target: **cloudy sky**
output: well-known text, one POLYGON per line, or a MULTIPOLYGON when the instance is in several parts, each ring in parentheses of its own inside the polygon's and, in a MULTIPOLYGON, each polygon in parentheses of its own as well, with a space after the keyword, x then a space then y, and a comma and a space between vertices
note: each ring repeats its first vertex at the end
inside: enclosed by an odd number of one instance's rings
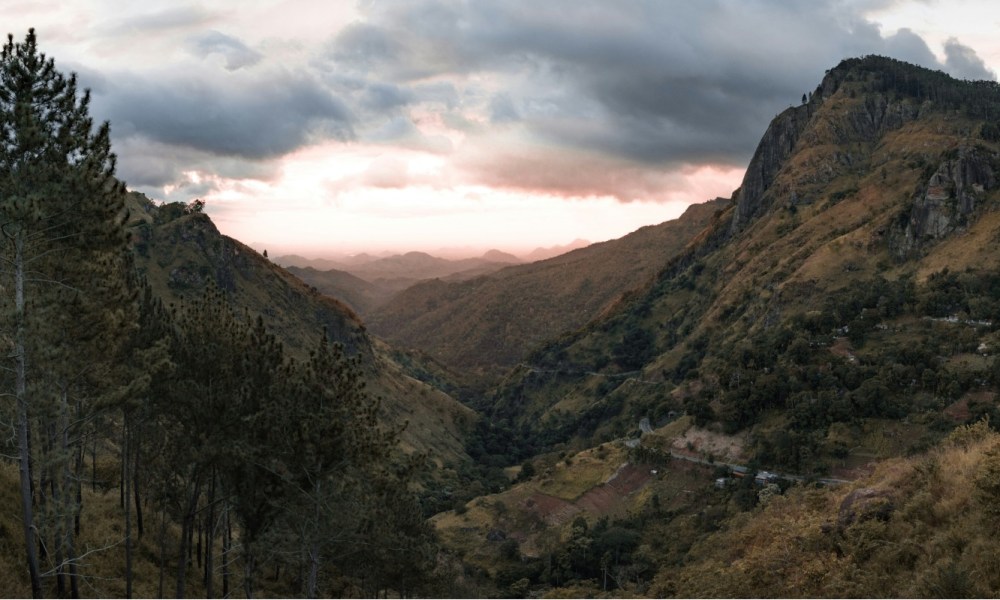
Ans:
POLYGON ((687 205, 733 192, 768 121, 814 87, 843 58, 876 52, 971 79, 995 79, 1000 67, 1000 6, 994 1, 778 0, 598 0, 364 0, 360 2, 305 0, 143 0, 0 0, 5 27, 18 38, 35 26, 42 49, 93 91, 92 115, 111 122, 120 175, 133 188, 161 201, 207 200, 207 211, 223 232, 272 253, 294 251, 320 257, 324 252, 462 248, 521 250, 584 239, 599 241, 678 216, 687 205))

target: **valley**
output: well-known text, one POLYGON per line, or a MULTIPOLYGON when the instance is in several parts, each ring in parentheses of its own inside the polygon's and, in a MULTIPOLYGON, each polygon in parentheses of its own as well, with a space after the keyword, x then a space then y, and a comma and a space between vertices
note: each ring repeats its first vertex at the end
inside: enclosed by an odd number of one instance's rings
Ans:
MULTIPOLYGON (((860 535, 896 537, 903 528, 963 527, 988 517, 976 486, 994 447, 984 423, 996 420, 997 376, 997 235, 999 152, 985 116, 997 100, 995 84, 958 82, 890 60, 870 57, 846 61, 827 75, 808 101, 777 116, 766 132, 739 191, 703 214, 704 220, 662 257, 650 278, 635 277, 630 288, 593 315, 521 354, 458 351, 457 338, 438 345, 448 326, 431 320, 440 298, 456 297, 441 314, 460 316, 459 302, 483 306, 493 295, 424 284, 402 294, 414 316, 391 322, 396 341, 426 318, 432 324, 409 340, 445 364, 476 368, 493 382, 474 406, 490 419, 497 445, 484 450, 487 460, 510 465, 511 489, 464 503, 433 519, 447 549, 481 569, 476 585, 521 597, 526 590, 558 588, 574 596, 606 592, 611 571, 598 555, 612 523, 630 553, 626 561, 618 553, 612 587, 627 595, 747 594, 723 583, 748 576, 753 560, 782 562, 779 537, 762 530, 764 520, 777 532, 787 527, 780 511, 808 510, 815 529, 801 534, 812 548, 827 548, 844 557, 827 566, 791 561, 831 587, 814 589, 788 568, 761 581, 760 595, 795 595, 806 589, 875 594, 867 565, 881 554, 859 554, 860 535), (885 491, 899 472, 953 459, 969 465, 954 472, 953 491, 976 514, 921 516, 906 484, 898 494, 885 491), (740 535, 760 535, 761 556, 748 555, 733 567, 717 559, 740 535), (730 477, 733 465, 791 475, 755 485, 750 476, 717 489, 712 482, 730 477), (635 425, 644 420, 676 428, 660 443, 635 425), (845 517, 857 496, 880 499, 865 517, 845 517), (708 572, 719 579, 703 588, 689 586, 708 572), (504 450, 503 435, 522 440, 517 451, 504 450), (490 377, 487 356, 508 366, 490 377), (947 441, 974 430, 975 443, 947 441), (659 487, 662 476, 680 483, 680 489, 659 487), (961 109, 947 108, 949 99, 962 97, 961 109), (739 445, 719 443, 730 435, 739 445)), ((997 583, 974 566, 981 557, 964 550, 950 560, 922 554, 888 570, 895 589, 919 596, 933 590, 991 590, 997 583), (930 574, 906 582, 909 568, 930 574)), ((959 533, 964 549, 986 542, 971 530, 959 533)), ((530 316, 533 302, 515 313, 530 316)))
POLYGON ((24 135, 30 146, 0 184, 18 200, 2 203, 5 311, 0 338, 8 349, 2 421, 10 424, 0 476, 9 511, 0 516, 0 580, 11 595, 193 596, 576 597, 995 596, 1000 588, 1000 551, 991 536, 1000 514, 1000 142, 1000 85, 967 80, 876 55, 847 59, 827 71, 815 89, 771 120, 733 196, 691 204, 680 217, 605 242, 539 250, 525 259, 496 251, 457 261, 419 252, 318 261, 290 255, 274 258, 220 232, 204 202, 155 202, 117 181, 106 131, 61 124, 86 116, 86 103, 35 54, 33 33, 15 48, 21 69, 70 94, 57 108, 11 111, 28 133, 41 122, 52 136, 24 135), (19 193, 51 183, 51 197, 19 193))

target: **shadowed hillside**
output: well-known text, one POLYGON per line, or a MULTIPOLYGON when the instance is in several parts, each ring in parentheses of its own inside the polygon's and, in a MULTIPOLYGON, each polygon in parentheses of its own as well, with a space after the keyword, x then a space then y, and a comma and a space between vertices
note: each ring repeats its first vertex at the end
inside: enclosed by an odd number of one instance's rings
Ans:
POLYGON ((312 267, 287 266, 285 269, 323 294, 342 301, 359 314, 364 315, 375 307, 385 302, 399 291, 395 285, 379 284, 369 282, 346 271, 337 269, 319 270, 312 267))
POLYGON ((401 440, 405 448, 427 453, 440 464, 465 461, 464 438, 475 417, 471 411, 440 391, 407 376, 383 348, 372 343, 359 317, 341 302, 318 292, 242 243, 220 234, 207 215, 180 204, 156 206, 140 195, 133 193, 129 199, 131 227, 139 268, 166 305, 181 305, 188 299, 197 299, 208 285, 218 286, 236 311, 246 311, 248 318, 262 317, 266 327, 276 335, 293 355, 304 356, 325 330, 331 340, 343 344, 349 352, 359 354, 370 376, 369 387, 377 395, 383 396, 383 418, 397 425, 409 422, 401 440))

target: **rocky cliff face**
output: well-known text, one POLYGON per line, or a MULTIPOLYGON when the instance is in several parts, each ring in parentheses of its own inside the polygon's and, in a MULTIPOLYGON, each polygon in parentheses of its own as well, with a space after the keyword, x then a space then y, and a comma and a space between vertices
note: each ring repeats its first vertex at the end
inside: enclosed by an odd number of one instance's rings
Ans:
POLYGON ((946 155, 914 197, 911 207, 903 212, 889 240, 891 250, 897 258, 903 259, 920 255, 928 245, 968 226, 977 210, 981 207, 987 193, 997 187, 997 174, 1000 170, 1000 154, 983 146, 964 145, 946 155))
POLYGON ((764 135, 748 167, 740 188, 735 195, 736 204, 730 232, 735 233, 741 230, 752 220, 767 208, 764 199, 765 193, 771 185, 776 175, 794 148, 801 134, 808 124, 810 113, 810 105, 790 108, 778 115, 771 123, 764 135))
MULTIPOLYGON (((765 347, 788 348, 791 338, 800 337, 798 349, 819 348, 818 336, 851 330, 859 339, 885 315, 909 305, 903 298, 914 293, 905 282, 922 282, 942 269, 996 272, 995 240, 1000 238, 1000 135, 988 127, 1000 112, 1000 86, 978 85, 888 59, 877 57, 847 61, 827 74, 808 102, 776 116, 763 137, 731 206, 660 272, 652 284, 612 306, 589 325, 542 347, 529 358, 530 366, 507 379, 494 398, 497 413, 530 427, 557 422, 568 438, 607 426, 618 417, 617 427, 646 406, 667 406, 671 400, 655 396, 655 384, 685 386, 692 380, 692 394, 708 388, 716 398, 742 388, 740 368, 760 369, 765 347), (649 332, 648 353, 635 360, 626 352, 636 331, 649 332), (626 383, 642 362, 641 387, 626 383), (602 416, 596 427, 598 409, 618 416, 602 416)), ((774 394, 754 392, 771 376, 771 365, 758 371, 761 379, 733 397, 716 416, 749 423, 774 394)), ((839 346, 822 350, 839 357, 839 346)), ((843 395, 843 388, 833 388, 832 396, 843 395)))
POLYGON ((767 211, 777 198, 786 196, 790 204, 809 202, 812 198, 800 195, 794 188, 768 194, 780 171, 784 168, 789 157, 805 147, 834 145, 842 148, 830 153, 826 164, 818 165, 808 173, 808 183, 828 183, 846 169, 859 169, 873 146, 887 133, 919 118, 924 107, 911 99, 882 93, 866 93, 862 100, 841 108, 823 110, 824 104, 838 92, 845 82, 852 82, 864 77, 848 61, 828 73, 806 104, 785 110, 772 121, 757 148, 740 187, 735 196, 736 205, 730 229, 731 234, 738 233, 757 217, 767 211), (868 147, 861 151, 842 150, 858 144, 868 147))

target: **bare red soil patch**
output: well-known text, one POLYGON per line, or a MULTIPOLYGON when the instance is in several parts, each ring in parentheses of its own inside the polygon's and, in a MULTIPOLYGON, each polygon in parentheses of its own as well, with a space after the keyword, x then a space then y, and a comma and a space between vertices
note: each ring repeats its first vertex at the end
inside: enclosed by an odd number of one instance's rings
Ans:
POLYGON ((527 511, 535 514, 549 525, 557 525, 567 521, 575 514, 581 510, 572 503, 557 497, 548 495, 539 492, 535 492, 520 504, 523 509, 527 511))

